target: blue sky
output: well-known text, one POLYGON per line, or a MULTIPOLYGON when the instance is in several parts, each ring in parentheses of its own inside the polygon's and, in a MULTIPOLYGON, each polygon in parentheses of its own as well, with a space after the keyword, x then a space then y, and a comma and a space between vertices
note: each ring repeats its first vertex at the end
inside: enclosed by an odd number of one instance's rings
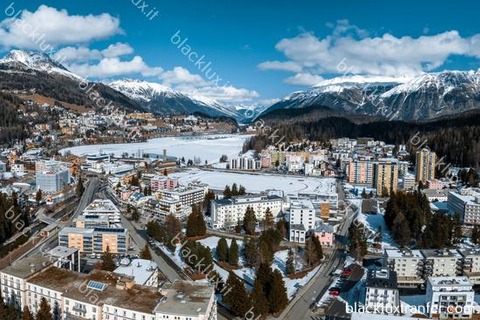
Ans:
POLYGON ((23 1, 6 2, 0 26, 0 45, 3 52, 13 49, 39 50, 39 45, 28 38, 28 34, 12 20, 13 14, 23 10, 14 18, 41 30, 46 44, 54 48, 57 56, 68 68, 86 77, 106 81, 121 78, 138 78, 165 84, 181 91, 203 95, 228 104, 267 104, 294 91, 303 90, 325 79, 346 74, 358 74, 411 77, 423 72, 456 69, 467 70, 480 68, 480 25, 477 18, 480 6, 476 1, 460 1, 454 5, 449 1, 340 1, 204 0, 160 1, 156 0, 66 1, 23 1), (203 56, 211 72, 202 71, 195 65, 196 59, 189 60, 187 50, 196 58, 203 56), (171 42, 172 36, 178 32, 182 41, 188 39, 181 48, 171 42), (208 78, 214 74, 211 80, 222 79, 213 84, 208 78), (151 17, 158 10, 158 16, 151 17))

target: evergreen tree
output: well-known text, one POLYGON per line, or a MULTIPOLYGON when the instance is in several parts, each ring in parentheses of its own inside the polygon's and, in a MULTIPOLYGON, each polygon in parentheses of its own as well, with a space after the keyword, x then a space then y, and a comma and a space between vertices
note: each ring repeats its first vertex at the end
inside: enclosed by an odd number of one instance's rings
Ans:
POLYGON ((452 240, 453 244, 457 244, 461 242, 462 238, 462 228, 461 217, 460 213, 456 212, 455 213, 453 217, 453 232, 452 230, 453 235, 452 240))
POLYGON ((150 249, 148 243, 146 243, 144 247, 140 253, 140 258, 143 259, 152 261, 152 257, 150 249))
POLYGON ((243 220, 244 227, 246 234, 250 235, 254 235, 255 233, 255 229, 257 220, 255 214, 254 209, 249 206, 248 206, 245 213, 244 218, 244 222, 243 220))
POLYGON ((47 301, 43 296, 40 301, 40 306, 35 318, 37 320, 52 320, 53 318, 52 311, 51 313, 51 308, 47 301))
POLYGON ((115 267, 115 262, 112 254, 110 251, 110 249, 108 245, 102 257, 102 265, 101 263, 102 270, 110 271, 114 271, 116 266, 115 267))
POLYGON ((305 251, 305 257, 307 262, 309 266, 313 266, 319 263, 323 256, 321 245, 319 245, 318 238, 314 236, 311 237, 306 240, 305 251))
POLYGON ((240 195, 244 195, 246 194, 246 190, 244 186, 240 185, 239 188, 238 194, 240 195))
POLYGON ((251 293, 251 300, 254 304, 254 309, 253 311, 256 317, 263 315, 261 316, 268 314, 268 313, 270 309, 270 305, 265 294, 263 286, 264 284, 260 281, 257 278, 254 282, 253 289, 251 293))
POLYGON ((223 190, 223 195, 225 199, 230 199, 232 197, 232 193, 229 185, 226 185, 224 191, 223 190))
POLYGON ((274 218, 272 213, 269 207, 268 206, 265 212, 264 227, 264 229, 268 229, 273 228, 274 224, 274 218))
POLYGON ((24 310, 23 311, 22 318, 20 319, 25 320, 34 320, 34 319, 33 315, 28 307, 29 306, 25 306, 24 310))
POLYGON ((78 197, 81 197, 83 193, 85 188, 83 183, 82 176, 83 175, 79 174, 79 177, 76 188, 76 193, 78 197))
POLYGON ((230 290, 224 290, 222 300, 229 308, 234 315, 243 317, 248 311, 251 307, 252 304, 248 293, 242 280, 241 280, 232 272, 230 272, 226 283, 224 286, 230 290))
POLYGON ((228 244, 225 238, 223 237, 221 238, 220 238, 217 245, 216 252, 217 260, 222 262, 226 262, 228 258, 229 254, 228 250, 229 252, 228 244))
POLYGON ((43 198, 43 194, 41 189, 38 189, 37 193, 36 194, 36 201, 38 205, 39 203, 42 199, 43 198))
POLYGON ((187 223, 187 236, 190 237, 204 236, 206 233, 206 225, 203 214, 201 212, 200 208, 196 205, 194 205, 192 209, 192 213, 188 216, 187 223))
POLYGON ((244 253, 246 265, 255 266, 259 263, 259 255, 257 247, 256 240, 253 238, 249 238, 245 237, 244 240, 244 253))
POLYGON ((281 275, 280 271, 276 269, 273 273, 273 279, 269 296, 270 308, 270 312, 275 313, 279 312, 286 307, 288 303, 288 299, 286 287, 281 275))
POLYGON ((287 275, 291 275, 295 273, 296 270, 294 262, 294 255, 292 249, 289 249, 288 253, 288 257, 286 261, 286 273, 287 275))
POLYGON ((238 188, 236 183, 233 183, 232 186, 231 190, 231 194, 232 196, 236 196, 240 194, 239 193, 238 188))
POLYGON ((283 239, 287 238, 286 237, 287 231, 287 224, 284 218, 282 218, 277 222, 276 227, 277 229, 280 233, 283 239))
POLYGON ((162 242, 164 242, 166 235, 164 228, 157 222, 157 221, 153 220, 148 222, 146 226, 148 235, 157 241, 162 242))
POLYGON ((265 263, 270 264, 273 262, 274 254, 267 242, 263 241, 260 241, 259 246, 259 251, 260 259, 261 263, 265 263))
POLYGON ((231 242, 228 259, 229 257, 229 263, 232 265, 238 265, 239 253, 239 251, 237 243, 235 238, 233 238, 231 242))
POLYGON ((134 207, 131 213, 131 217, 133 221, 138 222, 140 218, 140 214, 137 208, 135 207, 134 207))

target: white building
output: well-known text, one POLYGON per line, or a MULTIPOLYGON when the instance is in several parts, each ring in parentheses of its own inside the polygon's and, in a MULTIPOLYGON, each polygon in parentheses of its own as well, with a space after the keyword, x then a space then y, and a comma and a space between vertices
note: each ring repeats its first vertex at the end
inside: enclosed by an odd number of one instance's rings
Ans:
POLYGON ((424 258, 420 250, 394 249, 396 250, 385 250, 384 258, 385 264, 391 270, 396 272, 398 286, 402 287, 417 286, 424 284, 425 280, 423 278, 424 258))
POLYGON ((36 185, 37 189, 40 189, 45 192, 51 192, 53 193, 61 191, 64 187, 68 185, 70 181, 70 170, 66 167, 60 164, 57 165, 52 163, 49 163, 43 166, 36 165, 36 185))
POLYGON ((273 217, 276 217, 281 212, 283 205, 283 198, 276 196, 254 195, 247 195, 245 196, 235 196, 230 199, 220 199, 211 201, 212 228, 226 228, 236 226, 239 220, 243 221, 245 213, 248 207, 253 208, 258 222, 265 219, 265 213, 268 208, 272 213, 273 217))
POLYGON ((206 194, 208 191, 208 185, 192 183, 186 186, 179 186, 171 190, 166 189, 160 190, 156 193, 157 198, 164 199, 175 199, 180 200, 181 204, 191 206, 203 202, 206 194))
POLYGON ((474 292, 471 283, 467 277, 429 277, 427 283, 426 300, 430 307, 430 312, 429 316, 432 318, 445 318, 466 319, 471 318, 473 310, 474 292))
POLYGON ((111 200, 105 199, 96 199, 86 207, 82 213, 82 215, 100 215, 107 216, 109 220, 112 224, 121 222, 120 211, 111 200))
POLYGON ((448 197, 448 209, 453 212, 457 212, 461 214, 465 224, 471 224, 476 225, 480 224, 480 189, 462 189, 459 193, 455 192, 449 192, 448 197))
POLYGON ((115 273, 134 277, 135 284, 142 285, 152 287, 158 287, 159 283, 158 284, 159 271, 158 266, 155 262, 143 259, 135 259, 131 261, 130 260, 128 265, 121 265, 113 271, 115 273))
POLYGON ((289 204, 289 241, 294 242, 305 243, 307 237, 315 227, 315 208, 311 200, 305 199, 300 199, 291 199, 291 202, 289 204))
POLYGON ((236 170, 255 171, 260 170, 262 166, 261 160, 257 160, 252 157, 238 157, 240 158, 236 158, 230 159, 230 163, 229 168, 232 170, 236 170))
POLYGON ((458 252, 462 255, 463 261, 462 260, 463 275, 468 277, 472 284, 476 285, 480 284, 480 249, 459 249, 458 252))
POLYGON ((398 312, 399 303, 400 303, 397 285, 396 273, 386 268, 377 269, 369 270, 367 275, 366 288, 365 308, 367 312, 373 313, 394 314, 398 312))
POLYGON ((450 249, 438 250, 432 249, 430 250, 423 250, 421 251, 425 259, 425 263, 424 276, 426 277, 431 276, 435 277, 444 276, 457 276, 462 274, 462 262, 463 260, 461 254, 456 250, 448 250, 450 249))
MULTIPOLYGON (((95 270, 88 274, 80 273, 51 266, 47 266, 34 273, 29 273, 28 277, 24 282, 24 298, 18 306, 23 310, 27 305, 32 313, 37 313, 41 298, 45 298, 50 305, 57 310, 60 315, 61 319, 86 319, 90 320, 113 319, 161 320, 168 319, 216 320, 217 308, 214 287, 208 284, 179 281, 164 285, 161 289, 135 284, 132 276, 120 277, 110 272, 95 270)), ((5 295, 2 290, 2 296, 7 300, 5 295)), ((11 291, 6 291, 10 298, 11 291)), ((15 279, 12 284, 16 285, 15 279)))

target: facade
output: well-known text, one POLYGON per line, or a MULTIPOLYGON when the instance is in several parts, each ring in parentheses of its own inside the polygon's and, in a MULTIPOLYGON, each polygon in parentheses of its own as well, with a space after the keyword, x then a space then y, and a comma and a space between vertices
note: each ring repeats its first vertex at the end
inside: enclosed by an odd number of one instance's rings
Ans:
POLYGON ((181 186, 171 190, 164 189, 157 192, 156 197, 159 199, 175 199, 180 200, 181 204, 191 206, 203 202, 206 194, 208 190, 208 186, 201 184, 190 184, 187 186, 181 186))
POLYGON ((258 222, 264 220, 267 207, 272 213, 273 217, 276 217, 282 210, 283 204, 283 200, 281 197, 273 195, 272 196, 262 195, 249 195, 245 196, 235 196, 230 199, 220 199, 211 201, 212 228, 226 228, 236 226, 239 220, 243 220, 246 211, 248 207, 253 208, 258 222))
POLYGON ((443 182, 437 179, 433 179, 435 180, 428 180, 426 184, 427 189, 436 189, 440 190, 443 189, 444 185, 443 182))
POLYGON ((448 198, 448 194, 449 192, 446 188, 445 190, 439 189, 423 189, 422 192, 427 198, 430 202, 447 202, 448 198))
POLYGON ((47 170, 36 171, 36 187, 41 190, 45 192, 51 192, 53 193, 61 191, 64 187, 68 185, 70 181, 70 170, 65 167, 59 167, 57 168, 51 168, 47 170))
POLYGON ((143 205, 142 210, 142 214, 147 217, 153 217, 161 221, 165 221, 167 216, 172 215, 181 220, 186 220, 192 211, 192 207, 188 205, 183 205, 180 199, 170 198, 165 199, 158 199, 160 200, 151 199, 147 200, 143 205))
POLYGON ((178 179, 173 179, 166 176, 156 176, 151 179, 150 186, 153 192, 156 192, 160 190, 167 189, 171 190, 172 189, 176 188, 178 185, 178 179))
POLYGON ((424 277, 455 276, 462 275, 462 257, 457 250, 450 250, 446 249, 442 250, 423 250, 421 251, 425 259, 424 277))
POLYGON ((168 319, 216 320, 216 302, 213 286, 205 284, 180 281, 165 285, 160 291, 155 287, 151 287, 135 284, 133 277, 127 276, 120 277, 110 272, 95 270, 88 274, 80 273, 51 266, 47 266, 38 272, 29 275, 25 281, 25 298, 19 306, 23 310, 27 305, 32 313, 37 313, 41 297, 45 297, 52 307, 56 308, 62 319, 88 320, 113 319, 161 320, 168 319))
POLYGON ((349 183, 355 183, 372 185, 373 181, 373 176, 374 166, 373 168, 374 163, 370 161, 360 160, 356 160, 349 163, 347 169, 347 175, 349 183))
POLYGON ((387 268, 377 269, 369 270, 367 275, 366 288, 365 309, 370 312, 385 314, 394 314, 399 306, 400 302, 399 297, 399 292, 397 287, 396 272, 387 268))
POLYGON ((427 149, 422 149, 416 153, 416 181, 425 183, 429 180, 435 180, 436 154, 432 152, 427 149))
POLYGON ((472 284, 476 285, 480 284, 480 249, 462 249, 457 251, 462 255, 463 261, 462 260, 463 274, 465 276, 467 276, 472 284))
POLYGON ((238 157, 240 158, 236 158, 230 159, 230 164, 229 168, 232 170, 236 170, 255 171, 260 170, 262 167, 262 162, 261 160, 257 160, 251 157, 238 157))
POLYGON ((459 192, 449 192, 448 197, 448 209, 453 212, 457 212, 462 215, 462 219, 465 224, 476 225, 480 224, 480 190, 476 189, 463 189, 459 192))
POLYGON ((430 317, 442 319, 446 318, 465 319, 471 318, 473 312, 474 292, 471 283, 467 277, 429 277, 427 283, 426 300, 430 307, 430 317))
POLYGON ((335 237, 333 227, 330 225, 323 223, 317 226, 316 226, 314 235, 318 238, 321 245, 326 247, 330 247, 333 246, 335 237))
POLYGON ((374 179, 373 185, 376 189, 377 196, 387 196, 393 192, 396 192, 398 188, 398 178, 399 168, 397 163, 387 162, 379 162, 374 165, 374 179))
POLYGON ((385 250, 384 259, 384 265, 388 266, 390 270, 395 271, 397 275, 397 282, 399 287, 405 287, 418 286, 424 284, 425 280, 423 277, 424 257, 420 250, 408 250, 402 249, 404 250, 385 250))
POLYGON ((314 228, 315 226, 315 209, 313 204, 310 200, 306 199, 295 199, 290 202, 289 217, 289 241, 294 242, 305 243, 307 237, 314 228))
POLYGON ((111 253, 125 253, 130 247, 130 239, 128 230, 123 228, 97 228, 89 229, 68 227, 61 230, 58 235, 59 245, 70 248, 75 248, 82 252, 90 252, 101 253, 106 251, 108 247, 111 253))

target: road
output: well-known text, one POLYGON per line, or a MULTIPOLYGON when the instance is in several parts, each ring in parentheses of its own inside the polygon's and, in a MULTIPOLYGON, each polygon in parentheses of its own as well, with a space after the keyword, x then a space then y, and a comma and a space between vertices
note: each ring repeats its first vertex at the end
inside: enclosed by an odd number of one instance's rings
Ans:
MULTIPOLYGON (((168 281, 172 282, 178 279, 184 279, 185 275, 171 266, 170 264, 166 262, 164 258, 160 256, 153 250, 151 250, 152 258, 157 264, 161 272, 164 274, 168 281)), ((133 241, 138 249, 142 249, 148 242, 139 232, 129 220, 125 218, 124 214, 121 214, 121 221, 124 227, 129 230, 130 236, 133 241)), ((107 191, 102 191, 101 194, 108 198, 116 203, 115 197, 107 191)), ((122 211, 121 207, 118 208, 122 211)))
POLYGON ((99 189, 99 182, 98 178, 91 178, 88 182, 85 190, 82 196, 74 213, 67 221, 61 222, 57 220, 58 226, 57 230, 51 233, 50 236, 41 241, 41 242, 23 256, 20 258, 31 256, 36 254, 40 254, 48 252, 51 249, 58 245, 58 234, 61 229, 70 225, 75 218, 85 209, 87 205, 91 203, 99 189))
MULTIPOLYGON (((309 283, 300 289, 296 296, 278 318, 279 319, 287 319, 291 320, 306 319, 315 319, 315 314, 311 311, 310 306, 321 298, 329 286, 332 281, 330 274, 342 264, 345 258, 345 254, 337 243, 332 253, 327 262, 323 264, 317 273, 309 283)), ((340 226, 337 233, 345 237, 351 224, 356 217, 358 213, 359 208, 354 209, 353 207, 348 206, 346 210, 346 217, 340 226)), ((337 191, 342 199, 342 201, 345 200, 345 194, 339 180, 337 183, 337 191)))

